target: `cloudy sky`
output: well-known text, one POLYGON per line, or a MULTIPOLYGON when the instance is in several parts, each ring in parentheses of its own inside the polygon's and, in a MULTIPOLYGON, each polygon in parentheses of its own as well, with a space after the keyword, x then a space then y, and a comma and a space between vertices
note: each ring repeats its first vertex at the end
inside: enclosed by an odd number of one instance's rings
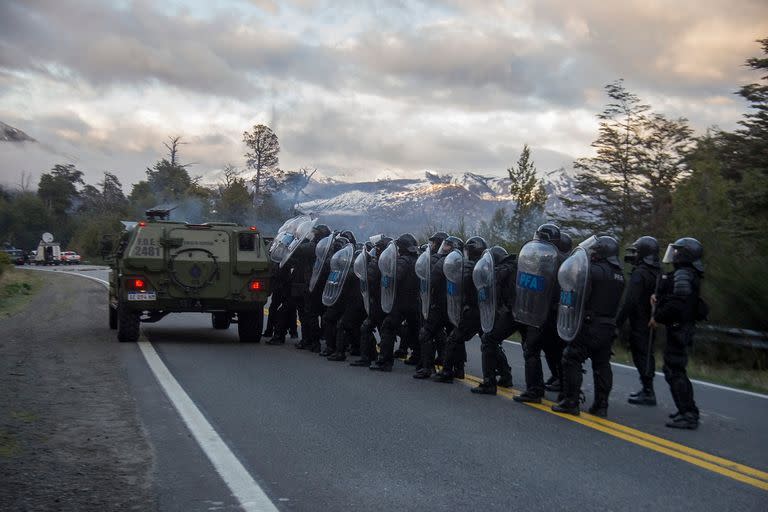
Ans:
POLYGON ((15 184, 21 171, 36 173, 58 162, 74 162, 94 181, 103 170, 114 170, 126 185, 142 178, 144 169, 163 155, 163 142, 170 134, 183 136, 182 160, 195 163, 190 171, 213 179, 223 164, 243 165, 242 132, 257 123, 269 124, 279 136, 281 168, 316 167, 325 175, 357 179, 420 175, 424 171, 501 173, 516 159, 524 142, 532 146, 539 169, 549 170, 588 154, 598 126, 595 117, 605 104, 604 85, 618 78, 657 110, 672 116, 686 116, 699 133, 713 125, 732 129, 747 106, 732 92, 740 85, 760 78, 743 66, 744 59, 760 54, 756 39, 768 36, 768 3, 763 0, 624 0, 616 3, 599 0, 349 0, 152 1, 110 0, 0 0, 0 120, 27 132, 41 144, 0 143, 0 182, 15 184))

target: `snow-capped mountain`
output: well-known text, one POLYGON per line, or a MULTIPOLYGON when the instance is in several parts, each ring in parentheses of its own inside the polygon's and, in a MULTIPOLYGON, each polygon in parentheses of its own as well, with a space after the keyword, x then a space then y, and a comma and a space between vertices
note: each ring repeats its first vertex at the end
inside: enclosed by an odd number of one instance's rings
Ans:
POLYGON ((0 142, 36 142, 35 140, 24 132, 5 123, 0 122, 0 142))
MULTIPOLYGON (((418 235, 437 229, 451 230, 463 220, 468 231, 475 229, 482 220, 489 220, 496 210, 503 207, 511 211, 514 203, 509 192, 510 182, 508 178, 488 176, 468 172, 460 175, 443 175, 427 171, 422 179, 394 179, 355 183, 336 181, 327 177, 311 182, 305 191, 304 201, 298 205, 302 212, 318 214, 323 222, 334 228, 348 228, 363 234, 378 232, 396 234, 408 231, 418 235)), ((561 198, 574 196, 573 179, 569 173, 561 169, 546 174, 544 178, 548 198, 546 208, 548 216, 565 213, 561 198)))

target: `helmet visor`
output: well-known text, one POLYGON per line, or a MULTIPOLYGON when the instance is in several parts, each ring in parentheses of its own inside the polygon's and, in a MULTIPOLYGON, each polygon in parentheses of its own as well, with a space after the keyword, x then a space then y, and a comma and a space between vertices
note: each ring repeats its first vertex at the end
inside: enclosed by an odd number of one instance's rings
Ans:
POLYGON ((594 248, 599 242, 597 236, 593 235, 585 240, 579 244, 579 247, 584 249, 588 254, 592 254, 594 248))
POLYGON ((674 259, 677 254, 677 249, 672 245, 674 244, 669 244, 662 260, 663 263, 673 263, 674 259))

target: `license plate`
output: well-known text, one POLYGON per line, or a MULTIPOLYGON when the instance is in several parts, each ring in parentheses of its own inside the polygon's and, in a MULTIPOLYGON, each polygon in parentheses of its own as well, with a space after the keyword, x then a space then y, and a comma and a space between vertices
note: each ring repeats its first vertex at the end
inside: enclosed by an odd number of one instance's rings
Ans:
POLYGON ((128 293, 128 301, 152 301, 156 300, 156 292, 150 292, 148 293, 128 293))

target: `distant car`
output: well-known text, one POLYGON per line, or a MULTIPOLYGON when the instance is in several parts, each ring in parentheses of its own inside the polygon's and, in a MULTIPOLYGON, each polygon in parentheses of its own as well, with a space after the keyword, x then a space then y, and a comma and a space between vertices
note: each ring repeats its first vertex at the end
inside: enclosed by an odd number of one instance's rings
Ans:
POLYGON ((64 264, 80 264, 81 260, 81 256, 73 251, 62 251, 61 254, 61 262, 64 264))
POLYGON ((5 249, 2 251, 9 255, 8 256, 15 265, 24 265, 25 262, 24 253, 22 250, 16 249, 5 249))

